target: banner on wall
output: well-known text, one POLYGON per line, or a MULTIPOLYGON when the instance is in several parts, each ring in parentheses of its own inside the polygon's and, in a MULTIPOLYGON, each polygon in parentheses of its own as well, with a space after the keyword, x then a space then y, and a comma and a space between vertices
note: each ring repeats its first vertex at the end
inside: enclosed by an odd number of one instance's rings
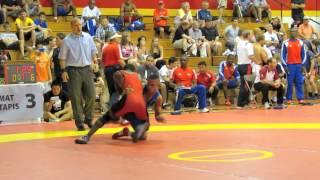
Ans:
POLYGON ((0 85, 0 119, 3 123, 20 122, 29 122, 37 120, 43 116, 43 88, 41 84, 36 83, 34 84, 18 84, 4 85, 0 85))

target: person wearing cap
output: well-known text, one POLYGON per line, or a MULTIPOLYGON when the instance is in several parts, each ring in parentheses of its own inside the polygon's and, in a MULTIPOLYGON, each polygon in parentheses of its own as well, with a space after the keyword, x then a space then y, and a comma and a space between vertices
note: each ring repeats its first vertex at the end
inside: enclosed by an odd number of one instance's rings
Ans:
POLYGON ((306 55, 306 51, 304 47, 304 42, 301 40, 297 38, 298 34, 298 30, 295 28, 291 28, 290 31, 290 38, 287 40, 283 42, 281 50, 281 58, 282 62, 287 68, 288 73, 287 78, 287 92, 286 96, 288 104, 292 103, 292 97, 293 83, 295 83, 296 96, 298 100, 299 103, 303 104, 304 94, 303 89, 304 81, 302 71, 303 65, 301 65, 305 63, 307 57, 306 55))
POLYGON ((235 58, 235 55, 228 55, 227 58, 227 60, 223 61, 220 62, 219 67, 219 75, 217 81, 217 86, 220 90, 222 89, 224 93, 225 99, 226 99, 225 102, 226 105, 231 105, 231 102, 230 97, 231 99, 230 90, 235 91, 235 90, 238 86, 239 85, 240 75, 237 69, 237 67, 233 62, 235 58))
POLYGON ((206 87, 203 85, 196 84, 197 80, 197 77, 195 71, 191 68, 188 67, 188 60, 187 56, 182 56, 180 59, 180 67, 176 68, 172 73, 171 78, 172 82, 175 86, 176 92, 176 101, 174 107, 174 111, 170 114, 174 115, 178 115, 181 114, 181 106, 184 96, 188 94, 193 94, 197 95, 199 103, 199 112, 204 113, 209 112, 209 110, 205 107, 207 106, 206 101, 206 87))
POLYGON ((91 66, 93 63, 97 61, 96 58, 98 51, 95 44, 93 39, 88 33, 82 32, 82 26, 80 18, 74 18, 71 22, 71 26, 72 32, 66 37, 64 39, 60 49, 59 56, 63 82, 68 82, 68 90, 72 105, 73 115, 77 129, 81 131, 85 130, 84 124, 91 128, 92 124, 94 109, 95 97, 95 93, 93 77, 93 72, 91 66))
POLYGON ((117 92, 114 86, 114 81, 113 76, 115 72, 122 69, 122 68, 125 64, 122 57, 121 52, 120 43, 120 39, 122 36, 116 33, 109 38, 109 42, 102 50, 102 56, 101 60, 104 67, 104 70, 105 78, 107 82, 109 92, 109 96, 112 97, 113 93, 117 92))
POLYGON ((160 38, 164 38, 164 33, 170 34, 170 37, 173 37, 174 33, 174 28, 169 26, 168 23, 169 16, 168 15, 168 11, 165 7, 164 2, 165 1, 161 0, 158 3, 159 7, 155 9, 153 14, 154 18, 154 29, 156 33, 160 35, 160 38))
POLYGON ((303 23, 299 25, 298 31, 299 33, 300 38, 306 40, 318 39, 319 37, 318 31, 317 33, 315 29, 310 23, 309 25, 309 20, 310 18, 306 16, 303 19, 303 23))

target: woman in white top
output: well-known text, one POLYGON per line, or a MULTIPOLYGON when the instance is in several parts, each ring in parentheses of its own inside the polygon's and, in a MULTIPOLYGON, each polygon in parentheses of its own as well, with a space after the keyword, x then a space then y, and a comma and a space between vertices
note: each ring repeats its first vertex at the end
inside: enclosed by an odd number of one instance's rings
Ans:
POLYGON ((141 36, 138 38, 137 49, 137 56, 139 61, 145 61, 148 55, 149 55, 148 52, 149 52, 147 47, 146 46, 146 41, 147 41, 145 36, 141 36))
POLYGON ((122 57, 126 62, 129 59, 137 59, 137 48, 131 41, 131 37, 129 33, 130 32, 125 32, 122 34, 121 45, 121 53, 122 57))

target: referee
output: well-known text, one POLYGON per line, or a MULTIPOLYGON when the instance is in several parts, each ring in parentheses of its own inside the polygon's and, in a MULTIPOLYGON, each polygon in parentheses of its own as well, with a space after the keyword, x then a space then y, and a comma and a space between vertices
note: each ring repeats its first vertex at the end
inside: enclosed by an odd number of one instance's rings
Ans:
POLYGON ((59 55, 61 69, 62 71, 62 77, 63 81, 68 83, 69 96, 71 100, 73 112, 73 117, 74 117, 76 126, 79 131, 85 130, 83 123, 87 125, 91 129, 94 110, 95 97, 95 93, 93 77, 93 72, 90 66, 96 61, 97 49, 94 43, 93 38, 87 33, 81 31, 82 27, 81 22, 79 18, 74 18, 71 22, 72 33, 65 37, 62 44, 59 55))

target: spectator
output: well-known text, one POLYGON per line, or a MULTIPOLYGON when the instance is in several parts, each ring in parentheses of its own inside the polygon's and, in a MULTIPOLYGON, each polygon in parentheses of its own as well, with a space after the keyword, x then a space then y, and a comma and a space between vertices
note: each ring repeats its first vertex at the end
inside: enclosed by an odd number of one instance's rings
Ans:
POLYGON ((267 16, 269 19, 270 20, 272 16, 271 13, 271 9, 268 3, 267 4, 267 0, 254 0, 253 3, 256 9, 258 15, 259 21, 262 21, 263 16, 264 12, 268 15, 267 16))
POLYGON ((139 14, 135 4, 131 1, 133 0, 125 0, 125 2, 121 5, 120 14, 121 17, 124 24, 126 30, 126 23, 128 23, 130 25, 133 21, 137 20, 142 19, 142 16, 139 14))
MULTIPOLYGON (((65 34, 63 33, 57 33, 56 42, 56 48, 54 48, 52 56, 53 69, 55 80, 62 82, 62 75, 61 77, 62 72, 60 66, 60 62, 59 57, 60 49, 62 45, 62 43, 65 37, 65 34)), ((64 91, 67 91, 66 84, 67 83, 62 83, 62 87, 64 91)))
POLYGON ((2 11, 1 2, 0 4, 0 24, 3 24, 4 22, 4 18, 3 9, 2 11))
POLYGON ((121 35, 117 34, 113 34, 109 39, 109 43, 102 49, 102 63, 104 67, 104 73, 107 84, 109 95, 111 98, 111 102, 110 100, 109 105, 110 107, 113 101, 114 95, 116 91, 116 90, 114 86, 114 81, 113 77, 114 73, 122 69, 120 68, 124 67, 125 63, 122 58, 121 53, 119 41, 120 41, 121 35))
POLYGON ((305 0, 291 0, 291 10, 292 8, 291 14, 292 18, 297 25, 298 23, 298 25, 303 21, 304 17, 305 0))
POLYGON ((71 103, 67 93, 62 90, 61 82, 57 81, 53 81, 51 85, 51 90, 44 94, 44 121, 49 122, 59 122, 69 120, 71 120, 73 116, 72 113, 71 103))
POLYGON ((265 40, 264 35, 258 35, 256 38, 256 43, 253 44, 254 54, 255 55, 254 62, 255 64, 260 66, 261 68, 265 63, 266 65, 266 63, 268 59, 268 55, 264 47, 265 43, 265 40))
POLYGON ((41 42, 45 40, 47 40, 47 37, 48 39, 50 32, 51 34, 51 29, 49 29, 46 21, 46 14, 44 12, 40 12, 39 17, 39 19, 35 19, 34 23, 36 26, 36 40, 41 42))
POLYGON ((162 68, 157 65, 158 64, 164 61, 163 58, 164 49, 163 48, 159 43, 159 39, 156 37, 155 36, 152 40, 150 50, 149 48, 149 53, 154 59, 156 63, 157 68, 159 69, 162 68))
POLYGON ((270 23, 272 26, 274 31, 276 31, 278 33, 285 33, 285 30, 282 23, 281 22, 280 18, 278 17, 273 17, 272 19, 271 17, 270 23))
POLYGON ((100 72, 100 68, 98 64, 94 64, 93 66, 94 78, 95 91, 96 95, 96 100, 99 100, 99 103, 100 113, 104 113, 106 110, 106 106, 105 108, 106 102, 106 96, 105 91, 106 93, 106 87, 104 83, 104 81, 102 77, 100 72))
POLYGON ((236 55, 234 44, 232 44, 229 42, 228 41, 225 45, 226 50, 222 53, 222 56, 235 55, 236 55))
POLYGON ((0 3, 0 7, 2 8, 3 18, 3 22, 7 22, 7 17, 9 16, 15 19, 19 16, 21 10, 25 8, 25 4, 23 0, 18 0, 12 1, 14 0, 1 0, 0 3))
POLYGON ((145 36, 141 36, 138 38, 137 49, 137 57, 139 61, 140 62, 144 62, 148 56, 149 55, 149 51, 147 47, 146 46, 146 41, 147 41, 145 36))
POLYGON ((34 55, 29 59, 32 59, 36 65, 36 78, 37 82, 41 83, 44 89, 44 92, 46 92, 51 89, 49 84, 52 82, 51 63, 51 62, 48 56, 45 52, 45 49, 42 44, 38 44, 34 55))
POLYGON ((165 6, 163 0, 160 0, 158 3, 159 7, 155 9, 153 14, 154 18, 154 29, 156 33, 160 35, 160 38, 164 38, 164 34, 166 33, 170 35, 170 39, 172 39, 174 34, 174 28, 169 26, 168 23, 169 16, 168 15, 168 10, 163 6, 165 6))
POLYGON ((273 54, 275 54, 279 52, 279 40, 277 35, 275 31, 274 33, 273 26, 270 24, 269 24, 266 26, 267 32, 264 33, 265 42, 267 47, 272 53, 273 54))
POLYGON ((81 17, 83 29, 82 30, 89 33, 92 36, 94 36, 98 25, 99 23, 99 18, 101 14, 101 13, 97 6, 96 5, 96 1, 94 0, 89 0, 88 2, 88 6, 86 6, 83 10, 82 15, 82 19, 81 17))
POLYGON ((281 59, 283 64, 288 67, 288 73, 289 71, 287 78, 288 83, 287 88, 287 93, 286 97, 287 99, 287 103, 290 104, 292 103, 292 95, 293 83, 295 83, 296 96, 300 104, 304 103, 303 98, 304 100, 303 83, 302 64, 304 64, 306 60, 306 50, 305 50, 303 41, 297 38, 298 33, 296 28, 292 28, 291 30, 290 28, 290 38, 287 40, 282 44, 281 53, 281 59))
MULTIPOLYGON (((188 33, 189 28, 189 24, 188 21, 183 21, 176 31, 173 40, 173 47, 182 51, 183 54, 191 54, 196 49, 196 45, 194 40, 189 36, 189 31, 188 33)), ((194 53, 193 55, 195 55, 194 53)))
POLYGON ((208 44, 199 27, 199 23, 196 21, 194 21, 192 26, 189 30, 189 36, 194 40, 195 40, 197 48, 193 50, 195 51, 193 52, 191 53, 195 55, 201 54, 200 55, 200 57, 211 57, 211 52, 210 45, 208 44))
MULTIPOLYGON (((33 21, 31 18, 27 17, 27 13, 26 10, 23 9, 20 11, 19 18, 16 19, 17 34, 19 35, 19 38, 23 45, 24 45, 26 39, 27 42, 30 38, 32 41, 32 47, 35 48, 36 43, 35 30, 36 26, 35 26, 33 21)), ((24 52, 23 55, 24 57, 24 52)))
POLYGON ((71 22, 72 33, 66 37, 63 41, 60 51, 59 56, 63 82, 68 82, 68 90, 72 105, 74 120, 75 118, 75 123, 78 130, 81 131, 85 130, 83 123, 85 123, 90 129, 92 126, 95 97, 94 83, 92 78, 93 72, 90 66, 94 62, 96 62, 97 49, 95 45, 92 37, 87 33, 81 31, 82 29, 81 20, 75 17, 71 22))
POLYGON ((310 18, 306 16, 303 19, 303 23, 301 24, 300 25, 298 30, 300 38, 306 40, 318 39, 319 37, 318 31, 317 33, 315 29, 310 23, 309 25, 309 20, 310 18))
POLYGON ((53 10, 54 20, 56 21, 58 20, 58 16, 67 16, 71 11, 74 18, 75 17, 77 16, 76 8, 72 0, 52 0, 53 2, 53 10))
POLYGON ((231 45, 235 46, 235 42, 236 38, 239 34, 239 31, 240 29, 238 25, 238 18, 233 18, 232 20, 232 24, 226 27, 224 31, 224 36, 228 44, 229 42, 230 44, 231 45))
POLYGON ((20 42, 16 33, 12 33, 11 31, 11 27, 9 23, 7 22, 6 21, 3 25, 5 32, 0 33, 0 49, 15 50, 16 50, 20 49, 20 53, 24 56, 24 44, 23 44, 21 40, 20 42))
POLYGON ((1 79, 0 84, 4 84, 4 79, 5 73, 4 66, 10 59, 11 61, 11 58, 9 52, 6 50, 0 50, 0 81, 1 79))
POLYGON ((260 22, 260 20, 258 16, 257 11, 254 6, 254 4, 250 1, 252 0, 241 0, 239 1, 237 0, 233 7, 233 17, 239 17, 237 18, 244 17, 254 17, 256 21, 256 22, 260 22))
POLYGON ((146 62, 142 64, 139 66, 138 67, 137 71, 140 76, 141 80, 143 86, 145 86, 147 82, 147 80, 151 75, 155 75, 159 76, 159 70, 155 67, 154 58, 152 56, 148 56, 146 59, 146 62))
POLYGON ((181 8, 178 11, 178 13, 174 21, 175 27, 176 28, 177 28, 185 21, 189 23, 187 24, 192 24, 193 20, 193 18, 190 8, 190 6, 189 2, 184 2, 181 4, 181 8))
POLYGON ((220 41, 219 43, 219 36, 218 30, 216 26, 217 22, 213 22, 209 20, 206 20, 205 25, 206 26, 201 29, 202 33, 203 37, 204 36, 210 47, 210 49, 208 52, 209 57, 211 57, 211 51, 213 51, 213 54, 217 56, 221 56, 222 54, 222 45, 220 41))
POLYGON ((215 105, 216 100, 218 93, 218 89, 216 85, 216 78, 214 74, 209 70, 208 71, 207 65, 205 61, 200 61, 198 64, 199 71, 197 74, 197 84, 200 85, 204 85, 206 89, 207 95, 206 93, 207 98, 209 98, 210 105, 215 105))
POLYGON ((233 62, 233 61, 235 57, 234 55, 228 55, 226 61, 221 61, 221 62, 219 66, 219 76, 217 82, 217 86, 218 88, 223 90, 225 98, 225 104, 227 105, 231 105, 231 99, 230 90, 235 91, 239 84, 240 75, 238 71, 237 67, 233 62))
POLYGON ((224 23, 223 16, 224 9, 228 8, 227 7, 227 0, 218 0, 218 4, 219 14, 219 21, 220 23, 224 23))
POLYGON ((56 44, 57 40, 56 37, 50 37, 49 36, 48 41, 49 42, 45 49, 45 51, 48 56, 50 60, 52 59, 54 50, 57 48, 57 42, 56 44))
POLYGON ((311 51, 311 47, 305 46, 306 51, 306 61, 303 65, 303 71, 305 79, 306 90, 308 91, 308 95, 310 99, 314 99, 318 98, 318 90, 316 82, 317 66, 317 58, 313 52, 311 51))
POLYGON ((237 44, 236 50, 238 59, 238 71, 240 75, 240 87, 239 96, 237 104, 238 108, 242 108, 248 105, 249 105, 249 92, 252 84, 250 80, 251 79, 250 77, 252 73, 252 67, 251 65, 255 60, 253 45, 249 40, 252 38, 252 34, 248 31, 244 31, 242 34, 242 37, 237 44), (249 87, 246 86, 249 85, 249 87))
POLYGON ((26 9, 28 13, 28 15, 32 17, 35 16, 39 16, 39 15, 41 11, 42 6, 41 5, 40 0, 24 0, 26 1, 25 6, 26 4, 26 9))
POLYGON ((100 18, 100 23, 97 28, 95 38, 98 42, 102 44, 103 43, 107 41, 112 35, 116 33, 116 31, 114 27, 110 24, 108 18, 104 16, 105 17, 100 18))
POLYGON ((175 85, 176 93, 176 101, 174 107, 174 112, 170 113, 173 115, 177 115, 181 114, 181 104, 185 95, 190 94, 196 94, 198 98, 199 104, 199 111, 203 113, 209 112, 209 111, 206 107, 206 90, 205 86, 201 85, 196 85, 196 75, 195 71, 187 66, 188 60, 186 56, 182 56, 180 59, 180 67, 179 67, 174 70, 173 69, 172 77, 172 81, 175 85))
POLYGON ((272 58, 268 59, 267 63, 268 64, 261 68, 261 69, 255 79, 255 82, 254 87, 256 91, 261 91, 263 96, 262 103, 263 104, 264 104, 265 109, 270 109, 269 94, 269 90, 277 91, 277 106, 275 106, 275 108, 282 109, 284 108, 283 103, 283 95, 284 89, 282 85, 280 80, 279 75, 276 69, 277 63, 276 59, 272 58))
POLYGON ((137 48, 131 41, 131 37, 129 32, 126 32, 122 34, 121 45, 121 53, 124 60, 127 61, 130 59, 137 59, 137 48))
POLYGON ((209 9, 209 1, 205 0, 203 0, 201 4, 201 9, 197 11, 197 19, 200 23, 200 27, 204 27, 206 19, 207 20, 211 20, 209 21, 216 19, 216 18, 212 16, 211 12, 207 9, 209 9))
POLYGON ((170 57, 168 61, 168 65, 163 65, 159 71, 160 79, 160 92, 163 98, 164 102, 163 107, 165 108, 169 106, 168 99, 168 91, 169 89, 173 89, 174 85, 171 83, 170 78, 173 71, 179 65, 177 59, 174 57, 170 57))

